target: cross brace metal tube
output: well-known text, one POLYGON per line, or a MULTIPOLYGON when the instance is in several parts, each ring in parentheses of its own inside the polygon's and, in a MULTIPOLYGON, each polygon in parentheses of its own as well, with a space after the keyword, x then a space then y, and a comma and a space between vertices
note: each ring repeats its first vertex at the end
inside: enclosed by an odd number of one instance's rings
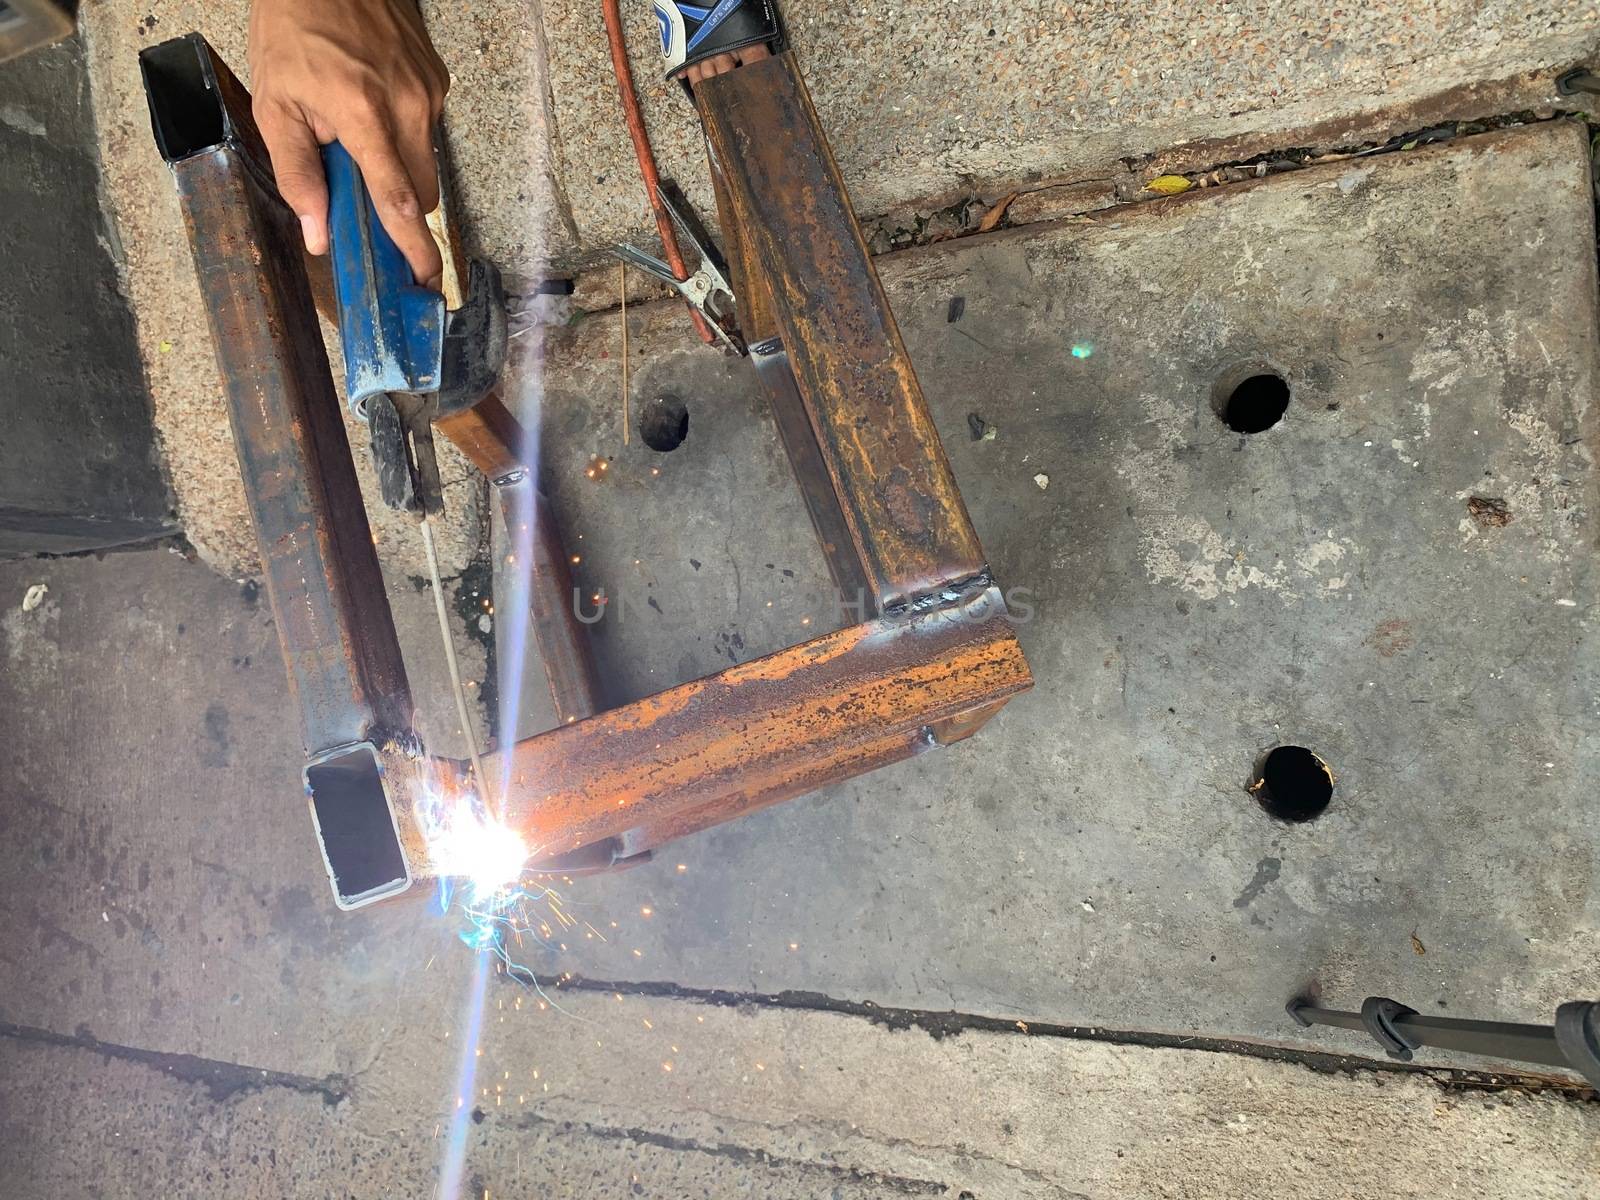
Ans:
POLYGON ((630 856, 679 836, 885 765, 935 745, 937 726, 994 707, 1031 686, 1031 676, 996 589, 986 587, 916 618, 886 618, 856 625, 523 741, 489 760, 489 774, 510 776, 504 816, 542 856, 563 854, 606 839, 616 839, 620 854, 630 856))

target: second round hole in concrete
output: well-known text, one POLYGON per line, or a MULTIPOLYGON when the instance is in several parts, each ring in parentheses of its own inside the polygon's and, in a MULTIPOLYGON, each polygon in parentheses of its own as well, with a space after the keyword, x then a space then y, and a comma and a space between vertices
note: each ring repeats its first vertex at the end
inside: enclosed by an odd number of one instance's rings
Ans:
POLYGON ((1260 371, 1246 376, 1230 386, 1218 390, 1215 406, 1219 416, 1229 429, 1244 434, 1262 433, 1278 423, 1287 411, 1291 394, 1289 384, 1282 376, 1270 371, 1260 371))
POLYGON ((639 434, 648 447, 659 452, 669 452, 679 447, 686 438, 689 424, 689 415, 686 403, 674 396, 659 396, 644 406, 639 417, 639 434))
POLYGON ((1286 745, 1273 748, 1259 759, 1252 776, 1250 791, 1270 816, 1291 823, 1304 823, 1320 817, 1330 805, 1335 781, 1331 770, 1322 758, 1306 747, 1286 745))

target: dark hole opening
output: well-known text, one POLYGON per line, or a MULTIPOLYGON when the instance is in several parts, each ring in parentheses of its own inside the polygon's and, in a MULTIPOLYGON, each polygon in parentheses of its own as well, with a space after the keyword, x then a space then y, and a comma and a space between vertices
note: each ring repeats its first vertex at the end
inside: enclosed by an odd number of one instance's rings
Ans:
POLYGON ((334 880, 336 896, 343 907, 350 907, 404 890, 410 883, 377 759, 370 746, 362 745, 342 754, 306 766, 305 780, 311 799, 317 830, 334 880))
POLYGON ((1271 750, 1258 762, 1251 784, 1251 791, 1266 811, 1275 818, 1294 823, 1309 822, 1323 814, 1331 801, 1334 781, 1327 764, 1313 752, 1301 746, 1280 746, 1271 750))
POLYGON ((1286 413, 1290 399, 1290 387, 1282 377, 1271 373, 1262 373, 1249 376, 1235 386, 1222 401, 1218 414, 1229 428, 1244 435, 1262 432, 1274 426, 1286 413))
POLYGON ((227 134, 225 113, 215 86, 205 45, 196 35, 189 35, 142 50, 139 57, 158 145, 166 161, 173 163, 223 142, 227 134))
POLYGON ((682 400, 672 396, 663 396, 650 401, 642 410, 639 421, 639 431, 642 439, 648 447, 659 452, 669 452, 679 447, 687 437, 689 418, 687 406, 682 400))

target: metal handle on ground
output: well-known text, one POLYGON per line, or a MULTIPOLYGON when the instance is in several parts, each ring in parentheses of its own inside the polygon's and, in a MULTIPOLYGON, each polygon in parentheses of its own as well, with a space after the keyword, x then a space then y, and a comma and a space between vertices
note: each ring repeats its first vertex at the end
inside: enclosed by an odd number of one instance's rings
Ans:
POLYGON ((1578 1071, 1592 1086, 1600 1090, 1600 1001, 1573 1001, 1559 1007, 1554 1026, 1454 1018, 1421 1014, 1386 997, 1367 997, 1360 1013, 1322 1008, 1300 997, 1290 1001, 1285 1011, 1300 1026, 1324 1025, 1370 1033, 1390 1056, 1409 1062, 1412 1050, 1423 1046, 1578 1071))

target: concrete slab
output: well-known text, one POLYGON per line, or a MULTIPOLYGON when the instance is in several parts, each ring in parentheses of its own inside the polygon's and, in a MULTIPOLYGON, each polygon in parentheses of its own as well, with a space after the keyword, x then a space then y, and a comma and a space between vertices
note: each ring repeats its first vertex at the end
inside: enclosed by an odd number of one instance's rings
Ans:
MULTIPOLYGON (((1332 13, 1291 11, 1265 0, 1200 11, 1181 0, 1161 0, 1130 10, 1114 3, 988 12, 979 20, 958 6, 792 0, 783 7, 789 30, 858 213, 908 227, 945 204, 1043 183, 1104 178, 1158 156, 1209 167, 1285 146, 1350 144, 1437 122, 1434 97, 1493 82, 1484 94, 1456 96, 1459 119, 1557 103, 1546 68, 1590 54, 1600 39, 1600 14, 1585 5, 1546 2, 1475 4, 1461 0, 1365 5, 1332 13)), ((618 106, 600 16, 585 0, 545 0, 544 14, 562 185, 584 253, 645 231, 649 217, 618 106)), ((703 213, 713 211, 698 128, 679 89, 660 80, 658 41, 646 4, 623 5, 633 66, 662 171, 680 182, 703 213)))
MULTIPOLYGON (((1583 131, 1554 123, 1108 215, 1106 220, 888 259, 887 280, 968 498, 1002 579, 1033 591, 1034 619, 1021 629, 1041 686, 973 743, 687 842, 656 866, 574 887, 572 901, 614 939, 552 960, 551 970, 768 992, 791 988, 914 1007, 1283 1040, 1282 998, 1313 976, 1341 999, 1381 990, 1473 1015, 1539 1017, 1592 982, 1596 923, 1585 820, 1593 715, 1586 528, 1594 479, 1582 438, 1595 365, 1594 299, 1583 131), (1340 775, 1328 815, 1299 828, 1272 823, 1241 789, 1255 754, 1291 739, 1312 744, 1340 775), (1256 356, 1281 365, 1298 391, 1290 418, 1255 440, 1221 432, 1208 403, 1217 376, 1256 356), (1506 501, 1509 524, 1477 523, 1466 502, 1479 493, 1506 501), (992 443, 961 440, 975 405, 1001 431, 992 443)), ((436 1033, 415 1068, 442 1071, 463 969, 448 930, 388 914, 343 919, 331 910, 296 796, 298 751, 266 611, 202 568, 165 554, 5 567, 5 732, 17 764, 7 781, 6 875, 22 895, 0 942, 18 977, 0 1020, 323 1078, 371 1060, 405 1011, 436 1033), (29 614, 19 599, 39 581, 52 589, 29 614), (226 822, 196 818, 226 801, 226 822)), ((638 402, 672 389, 691 403, 690 438, 670 454, 620 444, 612 323, 588 321, 553 355, 546 420, 547 478, 583 558, 579 579, 616 599, 597 633, 614 695, 637 695, 820 631, 827 579, 744 368, 688 346, 680 312, 661 306, 637 314, 638 402), (615 455, 603 484, 582 472, 595 452, 615 455)), ((427 599, 399 579, 391 592, 411 653, 435 654, 427 599)), ((436 730, 450 725, 438 664, 414 661, 419 697, 436 730)))
MULTIPOLYGON (((1557 122, 1292 175, 884 260, 885 281, 967 500, 1000 580, 1026 592, 1032 615, 1019 629, 1039 684, 973 741, 685 842, 648 868, 575 886, 572 898, 621 923, 620 936, 544 960, 549 971, 767 993, 796 989, 908 1007, 1290 1041, 1283 1001, 1314 979, 1340 1001, 1383 992, 1435 1011, 1535 1020, 1592 987, 1600 961, 1591 819, 1595 710, 1592 407, 1597 368, 1593 206, 1585 129, 1557 122), (1327 815, 1302 826, 1273 821, 1245 790, 1255 758, 1276 744, 1304 744, 1326 759, 1338 780, 1327 815), (1280 371, 1294 390, 1287 417, 1255 437, 1232 433, 1211 409, 1217 383, 1252 363, 1280 371), (995 441, 970 440, 970 412, 998 427, 995 441), (1504 500, 1508 522, 1473 503, 1504 500)), ((662 391, 688 400, 689 439, 669 455, 620 444, 616 320, 588 320, 552 351, 547 388, 547 480, 569 529, 584 534, 583 589, 643 596, 597 627, 608 678, 628 697, 807 636, 801 620, 827 581, 814 547, 795 545, 798 523, 752 379, 692 344, 671 307, 635 314, 635 409, 662 391), (583 475, 593 453, 614 456, 603 485, 583 475)))
MULTIPOLYGON (((940 1039, 832 1014, 742 1010, 661 999, 568 996, 565 1015, 537 1009, 524 988, 499 986, 468 1114, 463 1196, 642 1197, 724 1196, 878 1198, 914 1196, 1039 1198, 1227 1196, 1365 1198, 1436 1194, 1455 1188, 1510 1198, 1583 1197, 1600 1165, 1597 1106, 1549 1095, 1473 1092, 1414 1075, 1314 1072, 1302 1066, 1227 1055, 983 1032, 940 1039)), ((0 1035, 0 1162, 10 1197, 183 1195, 392 1197, 433 1195, 450 1096, 383 1056, 353 1080, 253 1080, 186 1062, 0 1035)))
MULTIPOLYGON (((266 598, 165 550, 109 557, 6 564, 0 570, 0 740, 9 748, 0 787, 0 876, 7 882, 0 912, 1 1022, 314 1077, 351 1074, 367 1064, 397 1031, 425 1021, 441 1061, 451 1056, 443 1031, 454 1016, 467 963, 452 930, 418 916, 426 903, 349 915, 334 909, 302 796, 298 731, 266 598), (21 611, 29 587, 48 587, 40 605, 21 611)), ((391 592, 429 738, 445 744, 454 719, 441 663, 431 601, 402 581, 391 592)))
POLYGON ((0 263, 0 359, 6 367, 0 386, 0 422, 7 431, 0 443, 0 557, 91 550, 161 537, 176 531, 126 301, 120 294, 108 226, 99 201, 96 147, 82 42, 75 38, 12 63, 0 75, 0 159, 8 165, 0 180, 0 263))
MULTIPOLYGON (((886 279, 970 505, 1002 579, 1033 594, 1023 637, 1041 684, 974 742, 697 838, 647 869, 571 887, 570 905, 612 938, 542 960, 547 970, 764 993, 790 989, 918 1007, 1286 1041, 1281 1000, 1311 977, 1338 1000, 1382 990, 1453 1013, 1535 1019, 1593 986, 1599 959, 1590 813, 1595 729, 1592 412, 1597 363, 1592 199, 1583 131, 1551 126, 1332 167, 885 262, 886 279), (1327 816, 1297 828, 1271 822, 1242 788, 1257 751, 1293 739, 1323 752, 1340 778, 1327 816), (1209 406, 1220 376, 1257 360, 1281 369, 1296 390, 1289 418, 1253 439, 1222 432, 1209 406), (965 441, 972 411, 999 428, 994 442, 965 441)), ((0 567, 0 737, 13 751, 1 792, 0 1171, 15 1194, 408 1194, 434 1170, 452 1101, 469 961, 452 927, 403 908, 350 917, 332 911, 299 800, 293 722, 266 613, 226 580, 166 553, 0 567), (52 589, 26 614, 19 598, 40 581, 52 589)), ((1238 1056, 973 1031, 940 1039, 836 1014, 573 994, 552 1013, 520 986, 492 987, 467 1180, 497 1196, 538 1184, 551 1195, 1277 1195, 1381 1196, 1459 1186, 1512 1196, 1582 1195, 1596 1168, 1593 1107, 1546 1095, 1472 1094, 1417 1076, 1329 1075, 1238 1056)), ((903 14, 789 13, 858 203, 888 207, 1019 170, 1065 181, 1180 141, 1212 163, 1284 143, 1282 130, 1329 116, 1342 130, 1403 126, 1449 87, 1493 113, 1549 101, 1545 68, 1593 49, 1595 13, 1566 6, 1467 9, 1366 10, 1305 56, 1277 9, 1163 17, 1083 10, 1069 26, 996 26, 1010 56, 948 45, 903 14), (1089 46, 1072 65, 1094 110, 1017 85, 1089 46)), ((611 691, 625 699, 827 628, 826 577, 750 379, 689 341, 679 310, 636 312, 636 405, 671 390, 691 405, 690 440, 667 455, 620 444, 615 318, 585 323, 554 354, 545 423, 546 475, 582 559, 580 579, 612 601, 597 631, 611 691), (594 453, 613 456, 604 485, 583 477, 594 453)), ((485 247, 515 270, 582 255, 627 226, 635 185, 604 86, 593 18, 553 4, 543 27, 501 2, 430 14, 458 78, 464 191, 485 247), (545 42, 556 64, 581 64, 529 112, 545 42), (538 199, 551 172, 568 194, 538 199)), ((133 71, 136 46, 199 27, 241 65, 244 3, 87 6, 108 189, 116 196, 144 352, 185 518, 214 565, 246 570, 250 546, 171 192, 151 151, 133 71)), ((408 537, 383 528, 392 594, 432 740, 448 745, 449 705, 408 537)), ((661 135, 670 171, 699 162, 682 123, 661 135)))
MULTIPOLYGON (((1083 5, 1066 14, 993 16, 983 30, 936 10, 795 0, 785 12, 857 209, 891 233, 921 228, 934 208, 1015 189, 1207 167, 1288 146, 1355 144, 1436 123, 1557 105, 1553 75, 1600 47, 1600 18, 1591 4, 1450 1, 1374 5, 1313 21, 1264 0, 1201 15, 1176 0, 1142 8, 1135 19, 1114 5, 1083 5)), ((425 4, 430 30, 455 79, 447 120, 472 241, 515 279, 600 261, 608 244, 627 237, 648 245, 653 233, 616 99, 599 12, 588 2, 425 4)), ((247 0, 106 0, 83 8, 106 191, 120 234, 127 288, 139 326, 139 344, 183 526, 207 561, 236 576, 254 570, 253 550, 206 332, 170 183, 152 148, 135 62, 139 48, 191 30, 201 31, 244 76, 247 0)), ((649 6, 626 4, 629 43, 661 164, 709 219, 713 210, 697 128, 680 91, 659 78, 649 6)), ((454 571, 466 563, 482 529, 481 515, 469 506, 444 551, 454 571)), ((373 514, 387 534, 383 552, 398 569, 417 572, 420 559, 386 514, 373 514)), ((445 477, 463 475, 463 463, 446 451, 445 477)))

